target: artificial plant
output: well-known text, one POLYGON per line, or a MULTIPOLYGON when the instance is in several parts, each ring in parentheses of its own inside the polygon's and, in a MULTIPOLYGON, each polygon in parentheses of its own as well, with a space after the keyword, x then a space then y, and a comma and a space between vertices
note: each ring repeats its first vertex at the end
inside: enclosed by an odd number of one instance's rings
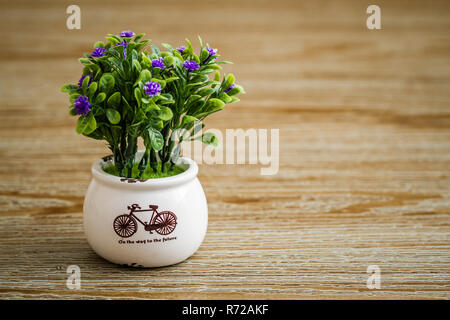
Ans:
POLYGON ((108 34, 106 43, 100 41, 95 43, 93 51, 78 60, 84 65, 81 77, 77 84, 67 84, 62 87, 62 91, 70 95, 70 114, 78 117, 76 131, 88 137, 106 141, 113 155, 115 166, 121 177, 132 178, 135 161, 139 161, 137 178, 141 177, 149 165, 154 172, 165 172, 172 169, 180 155, 182 140, 202 139, 203 143, 217 145, 217 139, 213 133, 202 133, 203 125, 202 121, 208 116, 223 109, 226 104, 239 101, 236 95, 244 92, 243 87, 236 85, 233 74, 221 76, 219 72, 220 64, 226 64, 231 62, 218 60, 217 50, 212 48, 208 44, 204 46, 199 36, 200 48, 199 54, 195 54, 190 41, 186 39, 186 45, 175 48, 163 42, 166 51, 162 51, 157 47, 151 44, 151 54, 145 49, 151 40, 143 40, 144 34, 135 35, 132 31, 123 31, 118 35, 108 34), (138 139, 142 137, 145 151, 141 159, 136 159, 138 139))

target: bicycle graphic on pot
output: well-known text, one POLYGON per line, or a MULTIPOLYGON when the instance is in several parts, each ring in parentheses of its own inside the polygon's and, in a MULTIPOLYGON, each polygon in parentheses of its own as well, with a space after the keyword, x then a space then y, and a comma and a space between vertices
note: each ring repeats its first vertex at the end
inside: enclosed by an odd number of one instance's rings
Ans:
POLYGON ((157 212, 158 205, 149 205, 149 209, 142 209, 137 203, 127 207, 130 212, 127 214, 123 214, 116 217, 113 223, 113 228, 117 235, 124 238, 130 237, 137 232, 138 226, 138 222, 144 226, 144 230, 149 232, 151 235, 153 230, 162 235, 167 235, 173 232, 177 224, 177 217, 172 211, 165 211, 157 212), (138 218, 135 213, 139 213, 140 212, 152 212, 152 215, 148 223, 138 218))

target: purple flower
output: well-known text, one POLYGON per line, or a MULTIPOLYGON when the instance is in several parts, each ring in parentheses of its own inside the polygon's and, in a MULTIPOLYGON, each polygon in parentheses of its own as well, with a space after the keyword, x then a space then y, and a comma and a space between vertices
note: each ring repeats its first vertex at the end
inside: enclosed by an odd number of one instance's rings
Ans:
POLYGON ((158 58, 160 59, 155 59, 151 60, 152 62, 152 67, 158 67, 162 69, 166 68, 165 67, 164 63, 162 58, 158 58))
POLYGON ((152 97, 155 95, 158 95, 161 91, 161 86, 158 82, 152 81, 150 81, 145 83, 144 88, 145 93, 149 96, 152 97))
MULTIPOLYGON (((118 46, 123 45, 124 47, 125 48, 127 48, 128 43, 124 40, 125 41, 120 42, 115 45, 115 47, 118 46)), ((126 49, 125 49, 123 51, 123 56, 126 60, 127 57, 126 54, 126 49)))
POLYGON ((78 83, 78 87, 81 88, 82 86, 82 84, 84 80, 87 77, 85 76, 89 76, 89 80, 88 87, 92 82, 92 77, 89 75, 81 75, 83 76, 79 79, 78 83))
POLYGON ((181 54, 183 54, 183 53, 186 48, 186 46, 181 46, 175 49, 181 54))
POLYGON ((126 48, 127 48, 128 43, 124 40, 123 41, 116 44, 115 46, 118 46, 123 45, 125 49, 126 48))
POLYGON ((92 53, 91 54, 92 57, 101 57, 108 51, 104 48, 99 47, 99 48, 94 49, 92 53))
POLYGON ((207 47, 206 49, 208 52, 209 53, 209 57, 213 55, 216 55, 218 50, 216 49, 211 48, 207 47))
POLYGON ((130 37, 134 36, 134 33, 132 31, 126 30, 128 31, 122 31, 120 34, 121 37, 130 37))
POLYGON ((200 66, 199 65, 196 61, 192 60, 188 60, 183 63, 183 67, 189 71, 187 72, 191 72, 199 69, 200 66))
MULTIPOLYGON (((216 55, 218 50, 216 49, 211 48, 209 47, 204 48, 207 50, 209 54, 207 58, 201 63, 203 63, 207 62, 212 55, 216 55)), ((214 61, 216 58, 218 57, 214 58, 214 61)))
POLYGON ((91 105, 88 100, 87 96, 80 96, 75 100, 74 104, 74 108, 76 112, 78 115, 83 114, 85 115, 90 111, 91 105))
POLYGON ((224 89, 224 93, 227 93, 231 90, 237 86, 233 83, 230 87, 225 90, 224 89))

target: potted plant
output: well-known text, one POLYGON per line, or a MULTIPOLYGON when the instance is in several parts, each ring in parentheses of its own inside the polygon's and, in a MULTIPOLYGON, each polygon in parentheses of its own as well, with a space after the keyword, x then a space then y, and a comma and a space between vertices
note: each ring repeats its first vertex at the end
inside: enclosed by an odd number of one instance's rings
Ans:
POLYGON ((201 185, 197 177, 198 167, 194 160, 180 156, 182 142, 196 139, 215 146, 218 142, 214 134, 202 131, 204 126, 202 122, 207 116, 223 109, 225 105, 239 101, 236 95, 243 92, 242 87, 236 85, 232 73, 222 77, 219 72, 220 64, 230 63, 218 60, 217 50, 203 45, 201 38, 199 54, 195 54, 190 41, 186 39, 186 45, 175 48, 165 43, 163 51, 151 44, 151 54, 145 49, 150 40, 143 40, 144 34, 135 35, 132 31, 124 31, 118 35, 108 34, 106 43, 100 41, 95 44, 92 52, 79 59, 84 66, 81 77, 77 84, 63 85, 62 90, 70 95, 70 114, 78 117, 76 128, 78 133, 91 138, 105 141, 112 154, 95 162, 92 167, 93 177, 86 194, 84 205, 84 229, 89 244, 99 255, 112 262, 131 266, 152 267, 165 266, 180 262, 192 255, 199 247, 206 233, 208 216, 206 199, 201 185), (144 149, 138 152, 138 141, 143 143, 144 149))

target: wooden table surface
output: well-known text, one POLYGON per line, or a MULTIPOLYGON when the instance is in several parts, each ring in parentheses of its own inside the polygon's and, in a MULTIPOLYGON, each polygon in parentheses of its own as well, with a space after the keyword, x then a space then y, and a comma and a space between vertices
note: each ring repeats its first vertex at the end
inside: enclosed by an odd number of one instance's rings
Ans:
POLYGON ((40 298, 252 299, 284 299, 325 298, 329 299, 450 298, 450 4, 445 1, 379 1, 382 17, 382 30, 368 30, 365 25, 367 1, 143 1, 78 1, 82 16, 81 30, 68 30, 65 25, 67 1, 20 1, 1 1, 0 24, 2 35, 0 64, 0 298, 40 298), (59 91, 62 84, 77 81, 81 70, 77 59, 107 33, 115 33, 127 29, 147 33, 154 43, 182 44, 186 36, 194 40, 198 33, 234 65, 226 66, 226 72, 233 72, 247 91, 241 102, 207 119, 207 128, 253 128, 280 129, 280 169, 276 176, 260 176, 261 165, 201 165, 199 176, 208 198, 210 223, 204 243, 196 254, 182 264, 158 269, 134 269, 112 265, 96 255, 87 244, 82 227, 82 203, 90 178, 91 162, 109 153, 102 142, 92 141, 75 133, 75 119, 67 115, 67 96, 59 91), (66 286, 66 267, 77 264, 81 270, 81 290, 69 290, 66 286), (381 271, 381 289, 369 290, 366 285, 369 265, 377 265, 381 271))

